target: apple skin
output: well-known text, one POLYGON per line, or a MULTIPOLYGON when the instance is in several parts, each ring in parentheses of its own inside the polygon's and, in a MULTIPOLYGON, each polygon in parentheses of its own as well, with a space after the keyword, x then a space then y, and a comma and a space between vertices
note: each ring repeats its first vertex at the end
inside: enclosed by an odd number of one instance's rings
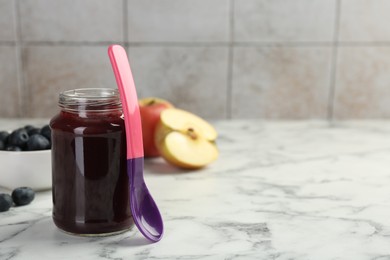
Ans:
POLYGON ((146 98, 139 100, 140 116, 141 114, 142 132, 143 137, 144 155, 146 157, 157 157, 161 155, 156 147, 154 139, 155 139, 155 135, 156 127, 160 119, 160 115, 162 111, 168 108, 172 108, 174 106, 169 102, 160 98, 150 97, 151 98, 146 98))

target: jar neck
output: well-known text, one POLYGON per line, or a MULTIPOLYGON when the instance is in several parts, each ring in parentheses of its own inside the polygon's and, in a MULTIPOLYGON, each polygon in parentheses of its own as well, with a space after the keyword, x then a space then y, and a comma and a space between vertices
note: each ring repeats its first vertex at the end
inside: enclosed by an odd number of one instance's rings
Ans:
POLYGON ((115 89, 99 88, 91 88, 89 89, 78 89, 65 91, 60 93, 59 98, 59 105, 63 113, 67 113, 73 115, 77 115, 80 117, 87 117, 110 116, 110 115, 117 116, 122 114, 122 108, 120 100, 119 92, 115 89))
POLYGON ((124 116, 122 110, 99 111, 82 110, 78 111, 73 111, 62 109, 61 110, 61 114, 66 117, 70 117, 87 118, 97 118, 95 119, 102 118, 116 118, 124 116))

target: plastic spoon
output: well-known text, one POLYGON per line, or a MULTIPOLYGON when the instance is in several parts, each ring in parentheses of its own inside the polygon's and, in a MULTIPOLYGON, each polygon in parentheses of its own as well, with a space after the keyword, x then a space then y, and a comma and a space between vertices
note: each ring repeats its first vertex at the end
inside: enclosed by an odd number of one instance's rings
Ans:
POLYGON ((130 182, 130 205, 134 221, 137 227, 144 236, 148 239, 155 242, 159 241, 163 234, 163 223, 162 218, 157 206, 145 184, 143 174, 144 162, 144 158, 141 121, 138 103, 137 95, 133 78, 126 52, 122 46, 116 45, 112 45, 108 48, 108 52, 113 69, 120 94, 125 123, 127 146, 127 171, 130 182))

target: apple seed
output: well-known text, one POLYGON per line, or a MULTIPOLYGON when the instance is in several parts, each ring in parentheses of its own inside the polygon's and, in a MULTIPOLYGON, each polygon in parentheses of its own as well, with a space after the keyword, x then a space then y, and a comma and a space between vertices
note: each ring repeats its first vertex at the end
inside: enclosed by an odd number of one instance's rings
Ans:
POLYGON ((196 138, 197 140, 197 134, 196 134, 194 129, 192 128, 188 128, 187 133, 191 138, 195 140, 196 138))

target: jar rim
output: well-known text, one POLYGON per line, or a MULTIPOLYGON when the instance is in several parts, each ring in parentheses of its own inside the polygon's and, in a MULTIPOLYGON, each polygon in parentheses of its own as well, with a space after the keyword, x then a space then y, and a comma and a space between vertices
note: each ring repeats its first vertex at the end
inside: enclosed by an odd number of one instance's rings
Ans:
POLYGON ((80 109, 87 110, 102 111, 117 110, 122 108, 121 104, 119 91, 117 89, 109 88, 80 88, 78 89, 68 90, 62 91, 59 95, 59 106, 64 109, 71 111, 79 111, 80 109))
POLYGON ((78 88, 80 89, 65 90, 60 93, 60 97, 66 98, 79 99, 99 99, 116 98, 120 98, 118 89, 108 88, 78 88))

